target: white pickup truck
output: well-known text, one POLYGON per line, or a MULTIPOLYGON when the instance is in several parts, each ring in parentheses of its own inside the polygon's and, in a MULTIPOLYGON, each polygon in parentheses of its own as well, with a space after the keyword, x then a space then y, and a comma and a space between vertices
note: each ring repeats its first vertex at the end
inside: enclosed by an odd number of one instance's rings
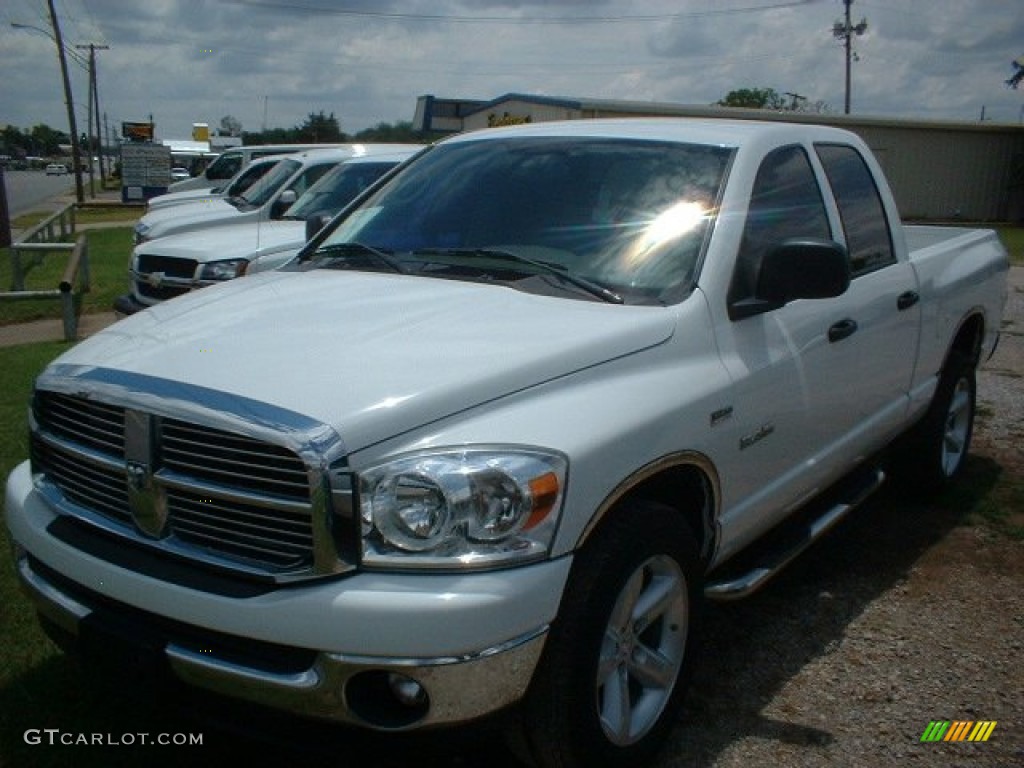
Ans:
POLYGON ((48 631, 61 642, 146 657, 188 684, 292 713, 390 731, 442 726, 499 713, 519 751, 541 766, 642 765, 657 750, 678 715, 705 596, 727 599, 746 595, 881 483, 890 447, 902 445, 922 489, 946 484, 962 471, 972 432, 976 365, 994 350, 1005 296, 1007 253, 990 231, 902 226, 885 180, 867 147, 851 133, 825 127, 746 122, 637 119, 538 124, 468 133, 438 143, 355 203, 311 241, 295 266, 198 291, 120 322, 62 355, 38 377, 31 406, 31 456, 7 480, 6 511, 18 572, 48 631))

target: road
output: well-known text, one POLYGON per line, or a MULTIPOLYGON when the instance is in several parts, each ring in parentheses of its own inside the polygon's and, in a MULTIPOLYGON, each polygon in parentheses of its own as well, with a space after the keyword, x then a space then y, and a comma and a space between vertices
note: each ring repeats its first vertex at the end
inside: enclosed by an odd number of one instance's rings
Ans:
MULTIPOLYGON (((33 210, 46 207, 51 198, 74 188, 74 178, 71 174, 59 176, 53 175, 48 176, 41 170, 34 171, 4 171, 4 178, 7 194, 8 209, 11 219, 33 210)), ((58 209, 54 203, 53 210, 58 209)))

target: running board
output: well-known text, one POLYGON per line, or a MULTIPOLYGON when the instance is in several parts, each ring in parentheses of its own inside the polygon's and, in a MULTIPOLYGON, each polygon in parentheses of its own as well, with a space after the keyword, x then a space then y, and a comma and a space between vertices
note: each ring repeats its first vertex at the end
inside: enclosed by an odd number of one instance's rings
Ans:
POLYGON ((770 535, 769 539, 780 539, 778 544, 767 549, 760 549, 756 544, 751 548, 757 550, 756 557, 745 556, 742 552, 736 559, 746 564, 747 569, 738 573, 730 567, 728 575, 710 581, 706 584, 704 592, 706 598, 719 601, 728 601, 742 599, 754 593, 876 491, 884 483, 885 475, 881 469, 875 469, 858 477, 853 485, 842 485, 840 499, 817 515, 795 526, 783 524, 778 531, 770 535))

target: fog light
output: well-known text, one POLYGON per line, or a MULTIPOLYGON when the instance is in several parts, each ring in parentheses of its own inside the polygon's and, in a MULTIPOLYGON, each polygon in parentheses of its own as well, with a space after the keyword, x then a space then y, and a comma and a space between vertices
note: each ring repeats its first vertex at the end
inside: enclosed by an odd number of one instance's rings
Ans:
POLYGON ((410 707, 418 707, 426 703, 427 695, 421 684, 410 678, 397 673, 388 673, 388 684, 392 693, 399 702, 410 707))
POLYGON ((426 689, 414 679, 401 673, 378 669, 357 672, 345 684, 344 694, 349 711, 367 725, 384 730, 410 728, 426 718, 430 707, 430 696, 426 689))

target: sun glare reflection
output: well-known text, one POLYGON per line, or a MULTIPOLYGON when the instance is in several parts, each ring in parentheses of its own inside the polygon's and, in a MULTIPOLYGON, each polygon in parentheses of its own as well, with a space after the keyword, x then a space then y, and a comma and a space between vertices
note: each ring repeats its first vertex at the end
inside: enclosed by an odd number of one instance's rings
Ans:
POLYGON ((689 201, 682 201, 661 212, 652 219, 642 234, 633 244, 629 251, 628 260, 634 264, 645 259, 662 246, 696 229, 708 215, 708 210, 700 203, 689 201))

